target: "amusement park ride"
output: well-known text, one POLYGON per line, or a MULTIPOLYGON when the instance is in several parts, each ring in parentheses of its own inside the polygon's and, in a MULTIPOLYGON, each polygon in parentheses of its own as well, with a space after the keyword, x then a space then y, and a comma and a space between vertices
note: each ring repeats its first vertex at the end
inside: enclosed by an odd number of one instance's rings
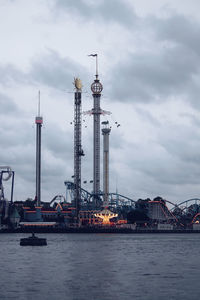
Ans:
POLYGON ((13 200, 14 181, 14 173, 9 166, 0 166, 0 225, 1 223, 1 217, 4 210, 4 218, 7 218, 9 213, 9 202, 12 206, 13 200), (7 181, 11 178, 12 179, 11 184, 10 200, 5 197, 3 181, 7 181))
MULTIPOLYGON (((66 191, 66 198, 61 195, 56 195, 49 203, 49 207, 55 203, 69 205, 74 208, 75 214, 74 222, 78 224, 80 220, 80 215, 91 211, 95 217, 101 219, 101 224, 106 225, 110 225, 110 219, 116 218, 124 212, 128 213, 137 209, 143 207, 147 213, 148 218, 157 222, 179 224, 183 215, 189 216, 193 223, 200 223, 200 199, 196 198, 190 199, 177 204, 171 202, 158 197, 153 200, 148 199, 144 200, 140 199, 136 200, 122 195, 117 192, 115 193, 109 191, 109 140, 111 129, 108 121, 100 122, 100 116, 112 113, 102 110, 100 106, 101 94, 103 87, 99 79, 98 70, 98 58, 97 54, 91 54, 91 56, 96 58, 96 72, 94 81, 91 85, 91 89, 93 98, 93 107, 90 111, 82 112, 82 84, 79 78, 74 78, 74 85, 75 89, 74 96, 74 170, 73 181, 65 181, 66 191), (94 184, 92 192, 82 188, 81 167, 82 158, 85 154, 82 148, 82 114, 88 114, 93 116, 93 180, 89 181, 94 184), (100 173, 101 131, 103 138, 103 192, 100 188, 100 184, 101 172, 100 173)), ((41 179, 41 129, 43 124, 43 120, 40 114, 40 91, 39 93, 38 114, 35 119, 36 129, 36 185, 35 208, 38 216, 36 220, 42 222, 41 179)), ((3 211, 8 211, 9 203, 13 204, 14 173, 9 166, 0 166, 0 219, 3 211), (7 181, 12 178, 10 199, 8 201, 5 197, 3 181, 7 181)))
MULTIPOLYGON (((96 61, 96 72, 95 79, 91 86, 91 88, 93 99, 93 107, 91 110, 82 113, 81 108, 81 101, 82 83, 77 77, 74 82, 75 87, 74 100, 74 170, 74 182, 69 181, 65 181, 66 191, 66 195, 69 194, 72 203, 74 203, 76 210, 76 216, 78 221, 79 211, 82 210, 98 210, 95 214, 96 217, 102 218, 104 224, 108 224, 110 218, 116 217, 118 211, 125 209, 129 211, 135 209, 137 201, 117 193, 109 193, 109 137, 111 130, 111 128, 108 121, 102 122, 103 148, 103 192, 100 188, 100 179, 101 175, 100 168, 100 115, 110 114, 112 113, 102 110, 100 106, 101 94, 103 87, 99 79, 98 70, 98 54, 90 54, 89 56, 95 57, 96 61), (81 158, 84 154, 81 143, 81 120, 82 114, 93 115, 93 181, 93 190, 90 192, 81 187, 81 158)), ((199 199, 191 199, 178 204, 174 204, 169 201, 149 201, 148 204, 149 211, 153 218, 160 220, 165 220, 169 221, 172 220, 176 222, 176 217, 173 213, 173 211, 182 210, 182 205, 187 204, 191 201, 200 201, 199 199), (166 202, 170 205, 171 209, 166 206, 166 202)))
POLYGON ((0 201, 6 200, 5 196, 4 191, 3 181, 7 181, 11 178, 12 178, 11 187, 11 192, 10 201, 12 204, 13 200, 14 183, 14 170, 13 172, 9 166, 0 166, 0 201))
POLYGON ((100 106, 101 93, 103 89, 103 86, 100 81, 98 77, 98 63, 97 54, 92 54, 88 56, 92 56, 96 58, 96 72, 95 79, 91 86, 91 89, 93 97, 93 106, 92 110, 85 112, 85 114, 93 115, 93 189, 92 193, 87 192, 81 188, 81 156, 84 156, 81 143, 81 119, 82 115, 81 106, 81 94, 82 84, 79 78, 76 78, 74 81, 75 88, 74 101, 74 176, 74 184, 70 185, 71 183, 65 182, 67 188, 73 185, 73 200, 76 210, 76 217, 78 222, 79 215, 79 211, 83 208, 82 203, 82 195, 84 191, 86 196, 84 200, 89 197, 89 209, 99 210, 104 207, 103 213, 99 212, 98 217, 102 218, 107 224, 109 219, 117 216, 117 214, 112 212, 108 210, 109 202, 108 203, 109 189, 109 135, 111 130, 108 122, 104 122, 104 129, 103 127, 102 132, 104 139, 104 159, 103 186, 104 188, 103 195, 100 189, 100 118, 101 114, 109 114, 109 112, 103 111, 100 106))

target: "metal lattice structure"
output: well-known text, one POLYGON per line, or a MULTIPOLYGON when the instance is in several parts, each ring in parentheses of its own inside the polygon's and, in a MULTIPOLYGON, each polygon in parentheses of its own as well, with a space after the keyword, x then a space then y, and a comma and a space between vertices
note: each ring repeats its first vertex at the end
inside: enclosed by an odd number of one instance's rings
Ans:
POLYGON ((74 199, 76 211, 76 217, 78 218, 80 208, 81 196, 81 158, 84 154, 82 149, 81 140, 81 94, 82 96, 81 89, 81 85, 79 78, 75 79, 75 84, 76 90, 74 96, 74 188, 75 186, 74 193, 74 199))
POLYGON ((57 195, 50 201, 50 205, 54 203, 55 202, 60 202, 58 203, 62 202, 66 202, 66 200, 64 196, 62 195, 57 195))
POLYGON ((190 199, 183 201, 178 204, 175 205, 178 207, 184 206, 186 209, 188 207, 188 203, 194 202, 196 204, 200 204, 200 199, 198 198, 194 198, 190 199))
POLYGON ((134 200, 126 196, 122 195, 118 193, 109 193, 109 205, 115 208, 118 207, 128 207, 135 208, 135 206, 136 200, 134 200))
MULTIPOLYGON (((71 200, 72 202, 75 197, 75 184, 73 182, 69 181, 65 181, 64 183, 66 187, 66 189, 69 193, 71 200)), ((89 192, 81 187, 80 187, 81 203, 86 202, 90 202, 92 197, 92 193, 89 192)))
POLYGON ((12 176, 11 191, 11 195, 10 199, 11 203, 13 202, 13 198, 14 182, 14 170, 13 172, 9 166, 0 166, 0 201, 3 200, 5 200, 4 190, 3 181, 8 181, 12 176))
MULTIPOLYGON (((108 203, 109 207, 117 208, 120 207, 128 207, 133 208, 135 207, 135 203, 136 201, 130 198, 120 194, 116 193, 109 193, 108 196, 108 203)), ((81 207, 86 206, 91 207, 94 209, 95 207, 93 201, 93 194, 82 188, 80 188, 81 197, 81 201, 80 203, 81 207)), ((73 182, 69 181, 65 181, 64 183, 72 201, 73 201, 75 193, 75 186, 73 182)), ((99 196, 101 203, 103 198, 103 193, 101 192, 99 192, 99 196)))

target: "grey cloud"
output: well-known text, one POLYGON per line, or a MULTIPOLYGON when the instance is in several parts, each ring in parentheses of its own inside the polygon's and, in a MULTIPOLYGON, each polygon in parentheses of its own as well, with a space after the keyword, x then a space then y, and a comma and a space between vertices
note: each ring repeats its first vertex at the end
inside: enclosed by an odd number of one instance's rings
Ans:
POLYGON ((190 51, 195 52, 196 52, 198 56, 200 53, 200 45, 199 38, 200 26, 199 22, 195 21, 195 19, 192 19, 183 15, 175 14, 167 18, 162 19, 162 18, 151 17, 149 21, 149 24, 154 27, 154 32, 159 40, 172 42, 176 44, 181 44, 190 49, 190 51))
POLYGON ((4 94, 0 93, 0 107, 1 107, 0 111, 0 115, 6 115, 15 113, 19 112, 19 109, 12 99, 4 94))
POLYGON ((68 58, 63 58, 55 51, 50 50, 47 54, 33 60, 31 69, 29 75, 30 80, 44 84, 54 88, 59 89, 65 90, 69 87, 72 87, 73 78, 77 76, 83 77, 87 80, 88 75, 86 70, 80 65, 68 58))
POLYGON ((198 183, 198 179, 200 175, 200 171, 196 168, 188 168, 188 164, 185 162, 180 163, 180 162, 173 159, 169 159, 168 161, 169 162, 164 164, 163 161, 159 161, 156 166, 152 164, 153 167, 152 167, 147 170, 143 170, 144 173, 159 182, 173 186, 174 185, 178 185, 180 186, 192 184, 196 184, 198 183))
POLYGON ((44 145, 52 154, 54 156, 64 160, 64 161, 69 159, 70 160, 73 156, 73 131, 70 132, 70 133, 66 131, 66 132, 59 128, 54 124, 47 124, 46 127, 45 131, 43 131, 43 141, 44 145))
POLYGON ((198 184, 200 175, 199 165, 200 161, 199 146, 200 148, 200 134, 193 124, 187 125, 181 124, 180 126, 173 124, 166 124, 157 129, 157 140, 153 143, 149 143, 148 147, 146 147, 142 144, 138 148, 133 147, 130 156, 131 164, 135 170, 150 178, 154 178, 156 182, 159 182, 165 185, 170 185, 170 189, 176 186, 194 185, 198 184))
MULTIPOLYGON (((8 150, 9 148, 17 152, 17 147, 23 146, 25 150, 29 146, 31 146, 35 142, 33 129, 29 123, 22 119, 20 114, 16 114, 11 116, 5 113, 6 117, 5 121, 1 122, 0 132, 1 136, 1 145, 5 145, 6 149, 8 150)), ((3 156, 3 153, 8 153, 4 150, 2 154, 3 156)))
MULTIPOLYGON (((158 183, 166 185, 176 186, 177 185, 182 186, 188 184, 197 184, 200 173, 199 169, 196 164, 192 164, 186 160, 188 159, 183 160, 178 157, 170 152, 170 154, 167 145, 167 149, 157 144, 149 144, 149 148, 142 145, 137 149, 132 148, 132 152, 129 156, 129 163, 132 167, 134 171, 144 175, 144 177, 154 179, 158 183)), ((129 167, 127 164, 127 168, 129 167)), ((145 187, 145 181, 144 184, 145 187)))
POLYGON ((155 136, 153 141, 150 136, 147 141, 143 140, 137 144, 132 141, 124 143, 122 139, 121 142, 123 147, 114 151, 111 158, 111 167, 113 173, 117 172, 120 168, 120 175, 123 179, 123 175, 128 180, 130 186, 134 186, 137 191, 139 187, 136 185, 136 181, 139 186, 143 185, 143 191, 147 191, 148 182, 153 182, 152 189, 160 185, 160 187, 163 191, 168 189, 168 195, 171 190, 182 189, 187 190, 186 186, 195 187, 195 190, 199 181, 200 173, 199 167, 200 161, 200 156, 199 152, 200 144, 200 135, 197 124, 195 127, 191 119, 191 123, 185 122, 184 121, 179 125, 175 123, 173 124, 160 122, 159 127, 154 124, 155 128, 155 136))
POLYGON ((151 32, 151 41, 153 46, 148 50, 142 51, 139 50, 124 56, 118 64, 111 69, 109 83, 109 89, 110 96, 121 101, 138 102, 165 101, 167 97, 178 96, 191 102, 195 106, 199 106, 198 96, 200 92, 199 79, 200 81, 200 66, 199 62, 200 48, 199 36, 200 28, 200 23, 183 16, 174 14, 167 18, 163 19, 152 16, 145 19, 140 19, 140 23, 143 27, 141 34, 145 35, 151 32))
POLYGON ((27 82, 26 74, 22 71, 16 68, 14 65, 10 64, 5 64, 7 65, 1 65, 0 68, 0 79, 1 77, 0 84, 3 86, 7 85, 7 86, 13 83, 13 82, 22 83, 27 82))
MULTIPOLYGON (((57 89, 65 90, 69 87, 73 89, 72 83, 74 77, 79 76, 80 78, 84 78, 84 84, 89 80, 89 75, 87 71, 84 67, 67 57, 64 58, 59 55, 57 51, 49 50, 46 54, 41 55, 32 59, 31 64, 30 70, 25 73, 12 65, 0 65, 0 74, 1 80, 0 84, 3 86, 15 83, 20 84, 27 84, 31 85, 38 84, 43 84, 50 87, 57 89)), ((4 98, 0 95, 0 100, 4 98)))
POLYGON ((148 109, 138 106, 137 107, 136 105, 135 110, 142 118, 142 119, 146 119, 144 120, 150 122, 148 123, 156 127, 160 126, 161 123, 151 114, 152 113, 148 111, 148 109))
POLYGON ((5 121, 7 122, 2 122, 0 130, 1 140, 0 150, 1 154, 1 164, 6 164, 10 165, 13 170, 19 175, 26 174, 27 178, 28 179, 34 164, 35 158, 35 138, 34 133, 31 127, 24 120, 20 122, 9 119, 5 121))
POLYGON ((181 126, 177 126, 172 125, 165 128, 160 129, 160 133, 158 135, 158 140, 160 144, 164 147, 166 151, 174 157, 176 157, 180 160, 188 165, 188 169, 192 168, 200 164, 200 155, 199 151, 200 145, 200 134, 198 128, 193 125, 187 125, 181 124, 181 126))
POLYGON ((133 9, 127 1, 117 0, 109 0, 93 1, 75 0, 77 1, 69 0, 68 1, 62 0, 55 0, 55 5, 56 9, 63 10, 68 13, 68 12, 73 13, 87 21, 97 21, 101 20, 107 23, 111 22, 115 22, 119 24, 123 25, 127 27, 132 25, 136 22, 137 18, 135 14, 133 9))
POLYGON ((192 96, 194 84, 199 91, 199 87, 195 84, 194 76, 200 76, 200 66, 198 63, 198 58, 196 54, 192 53, 187 49, 181 46, 177 46, 172 48, 166 48, 155 54, 148 52, 137 54, 131 54, 123 61, 122 61, 111 70, 110 83, 110 96, 122 101, 138 102, 165 101, 167 97, 178 95, 188 97, 192 96))
POLYGON ((190 124, 196 128, 200 128, 200 119, 198 117, 191 113, 183 113, 185 114, 180 114, 181 117, 182 115, 182 117, 187 119, 188 121, 189 119, 190 124))

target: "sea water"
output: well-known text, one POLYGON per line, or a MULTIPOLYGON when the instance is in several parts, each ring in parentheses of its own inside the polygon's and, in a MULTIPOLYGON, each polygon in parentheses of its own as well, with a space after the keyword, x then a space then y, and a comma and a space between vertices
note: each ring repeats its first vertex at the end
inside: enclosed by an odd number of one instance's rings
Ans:
POLYGON ((124 300, 128 299, 154 300, 189 299, 194 300, 199 299, 200 289, 200 234, 38 234, 39 237, 46 237, 48 245, 43 247, 19 246, 20 238, 28 236, 30 234, 0 234, 0 299, 35 300, 65 300, 124 300))

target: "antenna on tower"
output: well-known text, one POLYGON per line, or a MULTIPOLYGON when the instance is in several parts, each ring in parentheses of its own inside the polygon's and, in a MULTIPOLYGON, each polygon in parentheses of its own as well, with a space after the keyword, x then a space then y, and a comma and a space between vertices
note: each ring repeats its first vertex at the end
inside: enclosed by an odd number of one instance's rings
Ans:
POLYGON ((91 54, 87 56, 97 57, 96 58, 96 76, 95 74, 97 80, 98 78, 98 55, 96 54, 91 54))
POLYGON ((38 115, 40 118, 40 89, 38 92, 38 115))

